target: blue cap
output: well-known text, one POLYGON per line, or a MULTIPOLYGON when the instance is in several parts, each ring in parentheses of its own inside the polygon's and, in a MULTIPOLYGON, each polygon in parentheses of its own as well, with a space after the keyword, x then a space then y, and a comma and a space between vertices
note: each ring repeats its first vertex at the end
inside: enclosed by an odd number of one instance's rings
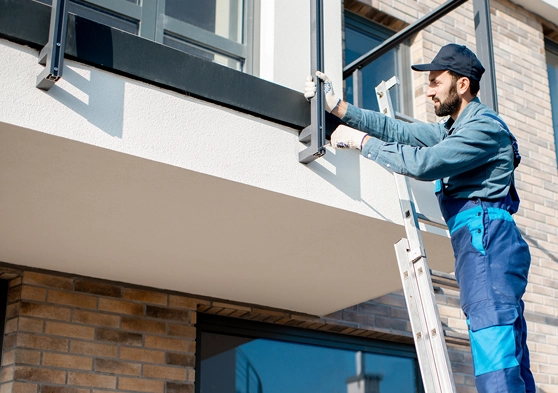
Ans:
POLYGON ((425 64, 412 65, 411 68, 416 71, 438 71, 449 70, 473 80, 480 81, 481 77, 485 70, 478 58, 472 51, 465 46, 456 44, 448 44, 440 49, 440 50, 431 63, 425 64))

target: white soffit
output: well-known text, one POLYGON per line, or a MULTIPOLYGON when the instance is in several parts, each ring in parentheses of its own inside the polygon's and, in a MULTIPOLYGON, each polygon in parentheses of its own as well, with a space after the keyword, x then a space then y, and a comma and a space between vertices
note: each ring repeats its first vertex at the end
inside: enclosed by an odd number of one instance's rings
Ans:
POLYGON ((512 2, 516 4, 521 6, 527 10, 536 14, 558 25, 558 0, 512 0, 512 2))
MULTIPOLYGON (((11 125, 0 123, 0 261, 15 264, 100 278, 319 315, 324 315, 396 290, 401 289, 393 245, 404 236, 403 226, 254 187, 11 125)), ((448 239, 432 234, 424 234, 431 268, 448 272, 453 270, 453 256, 448 239)))

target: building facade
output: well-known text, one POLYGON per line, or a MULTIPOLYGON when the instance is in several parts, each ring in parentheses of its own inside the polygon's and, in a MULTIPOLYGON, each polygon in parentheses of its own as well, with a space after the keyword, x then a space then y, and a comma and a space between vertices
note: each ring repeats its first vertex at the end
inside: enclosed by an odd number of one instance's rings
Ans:
MULTIPOLYGON (((310 123, 310 109, 301 92, 310 67, 310 3, 297 0, 70 0, 62 78, 47 91, 36 88, 37 77, 44 69, 37 57, 49 40, 50 9, 48 0, 0 0, 0 56, 5 67, 0 79, 0 283, 5 314, 0 393, 79 393, 126 392, 183 393, 303 391, 348 392, 423 392, 393 245, 405 235, 393 174, 353 152, 331 150, 310 164, 298 163, 299 132, 310 123)), ((515 220, 531 249, 532 263, 525 301, 533 372, 540 392, 558 392, 558 179, 556 150, 558 130, 558 3, 548 0, 490 1, 499 112, 518 140, 523 159, 515 175, 522 204, 515 220)), ((442 1, 324 0, 325 71, 349 102, 355 100, 351 77, 343 79, 343 67, 441 5, 442 1)), ((429 62, 441 46, 454 41, 476 50, 474 6, 470 0, 362 70, 362 106, 376 110, 375 84, 396 74, 401 82, 392 93, 397 111, 426 122, 438 121, 426 96, 427 74, 410 72, 410 64, 429 62)), ((470 351, 457 288, 434 285, 458 392, 475 392, 470 351)), ((424 227, 425 244, 431 268, 448 273, 453 269, 453 254, 444 229, 424 227)), ((440 217, 431 183, 412 182, 415 203, 420 213, 440 217)))

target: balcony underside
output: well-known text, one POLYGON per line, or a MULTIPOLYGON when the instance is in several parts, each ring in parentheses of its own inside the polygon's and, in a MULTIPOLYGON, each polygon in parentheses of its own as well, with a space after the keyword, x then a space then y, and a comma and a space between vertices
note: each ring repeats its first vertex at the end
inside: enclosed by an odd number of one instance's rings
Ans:
MULTIPOLYGON (((188 170, 6 124, 0 124, 0 261, 8 263, 124 282, 240 302, 250 303, 318 315, 322 315, 401 289, 393 244, 405 236, 403 227, 389 222, 188 170)), ((453 256, 448 239, 432 234, 424 234, 431 268, 447 272, 453 271, 453 256)))

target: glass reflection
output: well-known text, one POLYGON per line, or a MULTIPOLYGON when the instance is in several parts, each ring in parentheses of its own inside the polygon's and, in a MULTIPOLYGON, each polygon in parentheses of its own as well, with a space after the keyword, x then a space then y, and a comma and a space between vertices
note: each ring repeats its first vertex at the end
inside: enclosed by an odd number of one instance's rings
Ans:
POLYGON ((243 7, 242 0, 206 0, 202 1, 196 0, 166 0, 165 7, 165 14, 180 21, 187 23, 233 41, 242 43, 242 15, 243 7))
MULTIPOLYGON (((378 110, 377 99, 375 93, 375 87, 383 80, 387 81, 393 76, 398 74, 397 57, 397 49, 394 49, 367 66, 361 69, 363 84, 362 98, 363 102, 360 106, 367 109, 378 110)), ((347 65, 374 48, 384 41, 387 37, 379 34, 376 36, 370 32, 366 32, 351 24, 351 20, 348 20, 345 27, 345 61, 347 65)), ((346 95, 347 101, 353 103, 353 77, 346 78, 346 95)), ((395 86, 391 91, 392 102, 396 111, 400 111, 399 98, 399 87, 395 86)))
POLYGON ((252 339, 209 333, 202 333, 201 342, 200 391, 204 393, 361 393, 417 393, 417 387, 414 359, 380 354, 358 352, 358 351, 265 339, 252 339))

